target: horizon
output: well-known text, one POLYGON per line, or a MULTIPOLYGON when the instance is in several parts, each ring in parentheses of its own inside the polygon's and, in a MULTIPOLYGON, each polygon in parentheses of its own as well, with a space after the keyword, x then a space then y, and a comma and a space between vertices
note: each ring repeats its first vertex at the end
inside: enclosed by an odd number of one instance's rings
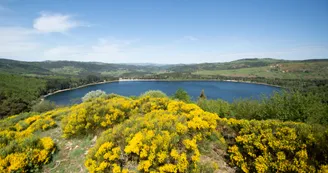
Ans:
POLYGON ((0 57, 0 60, 18 61, 21 62, 27 62, 31 63, 36 62, 71 62, 88 63, 92 63, 111 64, 119 64, 128 65, 152 66, 152 65, 156 66, 175 65, 186 65, 203 64, 227 63, 244 60, 250 60, 248 61, 255 60, 262 60, 267 59, 281 61, 297 62, 312 61, 327 61, 328 59, 328 58, 316 59, 310 59, 292 60, 283 59, 271 58, 243 58, 229 61, 221 62, 210 62, 192 63, 150 63, 146 62, 142 63, 116 63, 96 61, 87 61, 69 60, 49 60, 31 61, 18 60, 5 58, 0 57))
POLYGON ((307 0, 273 1, 275 0, 261 1, 254 0, 248 1, 218 1, 214 0, 202 1, 175 0, 161 1, 99 1, 95 3, 91 1, 41 1, 37 0, 29 1, 0 1, 0 58, 24 61, 70 61, 124 64, 191 64, 228 62, 243 59, 263 58, 274 57, 273 59, 291 60, 328 59, 328 1, 322 0, 313 1, 307 0))

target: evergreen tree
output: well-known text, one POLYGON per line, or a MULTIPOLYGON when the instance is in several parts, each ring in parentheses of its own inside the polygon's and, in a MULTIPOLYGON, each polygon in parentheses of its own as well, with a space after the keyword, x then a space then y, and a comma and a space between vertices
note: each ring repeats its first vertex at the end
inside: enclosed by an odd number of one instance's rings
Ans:
POLYGON ((180 88, 179 88, 173 96, 174 99, 177 99, 183 101, 187 103, 191 102, 191 101, 190 97, 186 91, 180 88))
POLYGON ((205 94, 204 89, 201 91, 201 93, 199 97, 201 99, 206 99, 207 98, 205 94))

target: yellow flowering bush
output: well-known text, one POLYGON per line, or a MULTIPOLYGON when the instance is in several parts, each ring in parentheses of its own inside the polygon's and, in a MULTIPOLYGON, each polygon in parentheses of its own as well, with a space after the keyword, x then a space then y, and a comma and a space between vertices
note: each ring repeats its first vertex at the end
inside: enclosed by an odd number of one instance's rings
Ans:
POLYGON ((88 151, 87 159, 84 164, 90 172, 108 172, 106 171, 119 172, 137 171, 146 172, 198 172, 198 165, 200 158, 199 144, 205 138, 213 133, 217 125, 216 122, 219 117, 215 114, 205 112, 197 106, 193 104, 187 104, 183 102, 170 100, 166 98, 142 98, 132 101, 134 114, 129 114, 130 118, 123 122, 105 131, 97 141, 96 145, 88 151), (133 163, 137 163, 136 167, 128 167, 133 163))
POLYGON ((323 173, 328 172, 328 131, 326 127, 309 125, 304 123, 290 122, 284 122, 273 120, 260 121, 256 120, 242 120, 221 118, 216 114, 206 112, 194 104, 189 104, 164 97, 152 97, 145 95, 141 97, 132 99, 116 95, 110 95, 92 100, 70 107, 59 108, 42 114, 26 113, 9 117, 0 121, 0 172, 34 172, 39 170, 42 165, 48 163, 56 149, 56 145, 50 137, 38 137, 36 132, 45 131, 56 126, 58 121, 62 122, 61 126, 64 137, 73 137, 90 133, 102 132, 95 145, 89 150, 84 163, 89 172, 110 172, 117 173, 140 172, 213 172, 226 169, 225 165, 220 165, 220 158, 226 149, 231 165, 241 172, 318 172, 323 173))
MULTIPOLYGON (((43 164, 48 163, 51 156, 55 151, 55 145, 52 139, 48 137, 41 138, 37 137, 31 134, 29 136, 22 138, 11 139, 9 143, 5 146, 1 147, 0 152, 0 172, 25 172, 31 170, 37 169, 43 164)), ((2 135, 1 133, 1 140, 3 140, 2 135)))
MULTIPOLYGON (((4 124, 4 126, 1 126, 0 135, 0 172, 26 172, 36 170, 40 168, 44 164, 48 163, 50 159, 52 154, 54 154, 56 148, 55 144, 51 138, 47 137, 41 138, 33 134, 38 131, 44 131, 55 126, 56 126, 55 117, 62 113, 63 109, 58 109, 61 111, 52 111, 44 114, 38 115, 32 113, 28 114, 22 114, 18 115, 2 120, 1 120, 0 124, 4 124)), ((64 110, 67 111, 67 108, 64 110)))
POLYGON ((68 115, 63 118, 62 122, 63 136, 68 137, 79 135, 81 135, 95 131, 97 129, 106 129, 114 126, 114 125, 122 122, 132 115, 137 114, 141 114, 149 112, 155 109, 165 109, 167 104, 169 100, 168 98, 158 98, 144 97, 137 100, 133 100, 129 98, 116 96, 110 99, 102 98, 98 98, 92 101, 83 103, 72 107, 71 111, 68 115))
POLYGON ((320 165, 327 163, 327 156, 325 156, 325 152, 327 152, 327 148, 322 145, 320 147, 319 141, 324 141, 323 136, 319 138, 315 135, 314 128, 309 125, 303 123, 289 122, 284 122, 273 120, 260 121, 254 120, 250 121, 246 120, 226 119, 219 119, 219 123, 221 126, 221 132, 225 128, 229 127, 233 129, 237 132, 228 149, 231 163, 239 168, 244 172, 257 172, 261 173, 268 172, 315 172, 325 167, 320 168, 320 165), (322 154, 317 151, 322 146, 322 154))

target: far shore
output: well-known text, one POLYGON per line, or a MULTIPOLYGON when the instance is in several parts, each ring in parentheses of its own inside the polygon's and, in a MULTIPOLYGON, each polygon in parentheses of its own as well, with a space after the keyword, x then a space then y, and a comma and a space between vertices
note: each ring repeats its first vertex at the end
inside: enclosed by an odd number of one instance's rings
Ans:
POLYGON ((53 92, 47 93, 49 94, 43 95, 41 96, 41 100, 42 100, 47 97, 58 93, 67 91, 72 90, 73 90, 86 87, 89 86, 101 84, 116 82, 119 82, 119 80, 114 80, 112 81, 106 81, 98 82, 87 84, 72 88, 70 88, 59 90, 53 92))
POLYGON ((120 80, 105 81, 93 83, 82 85, 77 87, 64 89, 55 91, 42 96, 41 97, 41 101, 43 101, 46 97, 62 92, 73 90, 86 87, 89 86, 101 84, 117 82, 121 82, 136 81, 170 81, 174 82, 185 81, 221 81, 228 82, 245 83, 256 84, 270 86, 275 87, 282 88, 282 86, 268 84, 266 83, 254 82, 250 81, 232 80, 225 80, 207 79, 118 79, 120 80))

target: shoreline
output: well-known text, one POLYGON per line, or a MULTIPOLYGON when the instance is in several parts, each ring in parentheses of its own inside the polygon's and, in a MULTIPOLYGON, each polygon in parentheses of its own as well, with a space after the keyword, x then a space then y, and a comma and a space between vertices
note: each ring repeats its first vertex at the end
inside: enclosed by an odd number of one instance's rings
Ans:
POLYGON ((268 84, 266 83, 255 82, 249 81, 229 80, 225 80, 207 79, 122 79, 119 80, 107 81, 93 83, 82 85, 77 87, 64 89, 55 91, 41 96, 41 101, 42 101, 46 98, 52 95, 63 92, 77 89, 82 88, 89 86, 103 84, 117 82, 129 82, 138 81, 140 82, 145 81, 145 82, 149 81, 153 81, 174 82, 193 81, 214 81, 221 82, 219 81, 228 82, 243 83, 254 84, 270 86, 280 88, 284 88, 281 86, 268 84))
POLYGON ((280 88, 285 88, 282 86, 269 84, 265 83, 257 82, 248 81, 236 80, 226 80, 210 79, 124 79, 122 80, 117 80, 120 82, 137 81, 166 81, 170 82, 170 81, 174 82, 187 81, 212 81, 221 82, 219 81, 228 82, 243 83, 254 84, 263 85, 275 87, 280 88))
POLYGON ((77 87, 64 89, 53 91, 55 92, 51 92, 45 95, 42 95, 41 97, 41 101, 45 99, 46 97, 59 93, 63 92, 77 89, 82 88, 89 86, 101 84, 116 82, 119 82, 119 80, 114 80, 112 81, 108 81, 98 82, 87 84, 82 85, 77 87))

